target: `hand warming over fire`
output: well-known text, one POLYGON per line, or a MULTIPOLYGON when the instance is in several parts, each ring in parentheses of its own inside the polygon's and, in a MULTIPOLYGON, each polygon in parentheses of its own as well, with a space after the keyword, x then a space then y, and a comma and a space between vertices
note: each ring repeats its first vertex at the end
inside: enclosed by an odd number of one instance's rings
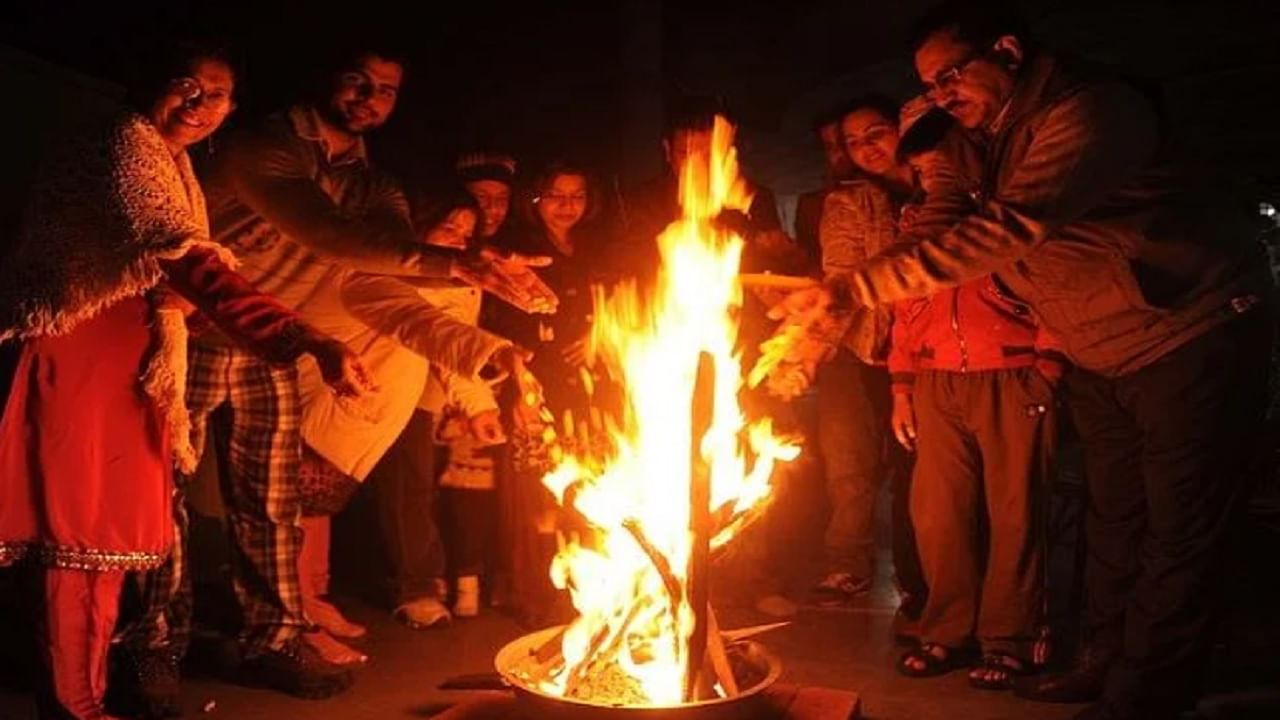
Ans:
POLYGON ((527 372, 525 365, 534 358, 532 351, 518 345, 510 344, 499 349, 490 356, 487 366, 481 372, 482 377, 491 380, 499 380, 509 377, 518 377, 527 372))
POLYGON ((832 356, 850 326, 851 315, 846 303, 837 302, 837 298, 847 294, 829 283, 793 291, 769 310, 769 318, 782 321, 774 335, 761 345, 761 355, 749 375, 749 383, 754 387, 764 380, 770 393, 783 399, 792 399, 804 393, 812 383, 819 365, 832 356))
POLYGON ((453 276, 488 292, 528 313, 554 314, 558 305, 558 298, 551 289, 531 268, 550 266, 552 259, 545 257, 532 257, 514 253, 505 253, 492 248, 481 248, 478 253, 463 255, 454 264, 452 271, 453 276))

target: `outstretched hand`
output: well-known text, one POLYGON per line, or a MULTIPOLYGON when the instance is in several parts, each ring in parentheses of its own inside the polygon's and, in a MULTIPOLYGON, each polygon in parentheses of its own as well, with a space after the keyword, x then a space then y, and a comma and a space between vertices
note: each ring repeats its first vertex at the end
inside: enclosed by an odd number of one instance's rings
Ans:
POLYGON ((548 285, 532 270, 552 264, 552 259, 544 256, 528 256, 517 253, 505 253, 492 248, 483 248, 476 253, 461 256, 454 264, 452 273, 455 277, 484 290, 528 313, 553 314, 558 306, 558 298, 548 285))

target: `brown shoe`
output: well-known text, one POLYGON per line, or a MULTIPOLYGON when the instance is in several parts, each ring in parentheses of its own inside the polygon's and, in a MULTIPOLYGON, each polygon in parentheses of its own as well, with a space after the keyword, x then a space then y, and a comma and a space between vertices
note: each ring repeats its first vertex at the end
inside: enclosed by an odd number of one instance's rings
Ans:
POLYGON ((269 650, 245 660, 240 667, 240 681, 247 686, 271 688, 304 699, 325 699, 341 693, 352 685, 354 677, 351 671, 326 661, 315 648, 307 643, 299 635, 292 638, 279 648, 269 650))

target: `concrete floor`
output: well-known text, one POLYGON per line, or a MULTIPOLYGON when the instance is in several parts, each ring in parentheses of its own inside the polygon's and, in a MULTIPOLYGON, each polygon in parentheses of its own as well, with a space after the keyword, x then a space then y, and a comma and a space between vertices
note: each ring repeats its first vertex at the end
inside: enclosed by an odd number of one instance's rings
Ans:
MULTIPOLYGON (((308 718, 315 720, 382 720, 431 717, 459 699, 460 694, 435 689, 442 680, 455 674, 488 672, 496 649, 522 632, 515 623, 495 611, 440 631, 413 632, 398 625, 384 613, 366 606, 347 604, 351 617, 369 625, 371 632, 363 647, 374 658, 348 693, 327 701, 301 701, 273 692, 244 688, 209 679, 191 678, 185 684, 183 699, 187 718, 254 720, 308 718), (214 704, 208 714, 202 711, 210 703, 214 704)), ((791 626, 765 636, 766 643, 783 659, 784 681, 856 690, 862 695, 865 717, 881 720, 953 720, 958 717, 986 720, 1056 720, 1070 717, 1077 708, 1034 705, 1001 693, 982 693, 968 689, 962 671, 940 679, 912 680, 899 676, 891 667, 900 651, 890 639, 893 591, 880 588, 856 607, 839 611, 802 610, 791 626)), ((0 720, 35 720, 31 698, 16 690, 0 690, 0 720)), ((771 620, 749 609, 725 607, 721 610, 724 626, 733 627, 771 620)))

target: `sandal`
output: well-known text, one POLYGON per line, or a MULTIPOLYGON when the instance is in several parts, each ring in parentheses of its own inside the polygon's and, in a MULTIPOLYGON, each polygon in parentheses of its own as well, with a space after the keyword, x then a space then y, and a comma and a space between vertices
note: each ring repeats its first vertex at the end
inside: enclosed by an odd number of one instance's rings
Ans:
POLYGON ((951 672, 964 665, 960 658, 960 651, 935 643, 925 643, 908 651, 901 656, 897 664, 897 669, 900 674, 912 678, 924 678, 940 676, 951 672), (912 662, 922 665, 914 668, 912 662))
POLYGON ((985 653, 982 658, 981 664, 973 669, 969 674, 968 679, 969 685, 975 689, 991 691, 1004 691, 1012 689, 1017 678, 1027 675, 1029 671, 1029 665, 1018 658, 1004 653, 985 653))

